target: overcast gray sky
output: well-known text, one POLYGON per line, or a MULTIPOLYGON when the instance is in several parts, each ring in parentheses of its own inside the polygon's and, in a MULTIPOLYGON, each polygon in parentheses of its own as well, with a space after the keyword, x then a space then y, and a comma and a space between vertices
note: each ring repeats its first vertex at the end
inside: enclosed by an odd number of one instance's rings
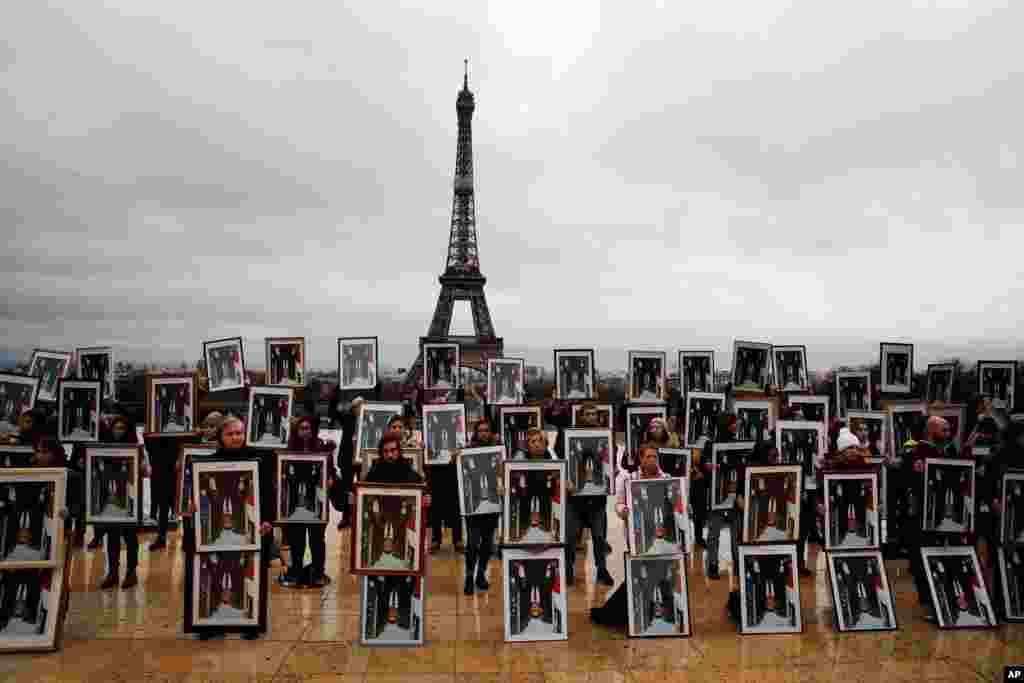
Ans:
POLYGON ((132 2, 10 3, 0 29, 0 222, 8 239, 0 255, 5 345, 16 350, 110 344, 128 359, 196 360, 203 339, 243 335, 252 364, 262 366, 263 336, 306 335, 314 366, 335 366, 335 336, 379 334, 385 365, 408 366, 434 309, 448 238, 456 138, 455 100, 466 56, 477 103, 473 134, 481 263, 494 322, 511 352, 550 366, 552 346, 598 346, 598 367, 624 367, 627 348, 713 347, 728 354, 733 338, 807 344, 811 367, 876 360, 879 340, 916 342, 918 366, 946 355, 1017 357, 1021 350, 1021 263, 1024 244, 1023 3, 912 2, 580 3, 563 2, 391 3, 132 2))

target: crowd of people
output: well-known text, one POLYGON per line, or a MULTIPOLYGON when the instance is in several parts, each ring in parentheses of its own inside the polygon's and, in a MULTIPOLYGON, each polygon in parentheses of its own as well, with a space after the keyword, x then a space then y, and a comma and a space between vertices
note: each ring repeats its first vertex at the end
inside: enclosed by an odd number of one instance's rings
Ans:
MULTIPOLYGON (((817 462, 817 471, 867 468, 872 457, 883 456, 888 482, 885 502, 891 527, 899 530, 898 539, 890 535, 889 556, 908 556, 921 605, 932 606, 920 547, 954 544, 976 545, 985 568, 991 573, 999 537, 1001 474, 1024 464, 1024 425, 982 400, 967 419, 964 442, 954 443, 946 419, 922 416, 909 430, 909 438, 892 452, 872 434, 862 420, 833 418, 827 428, 828 446, 817 462), (925 531, 921 521, 924 460, 938 457, 972 460, 976 469, 975 533, 954 535, 925 531)), ((465 556, 465 594, 489 590, 488 565, 496 550, 499 514, 460 516, 455 465, 427 467, 424 477, 402 455, 402 449, 416 445, 416 413, 393 417, 377 446, 379 456, 365 478, 372 482, 427 484, 432 554, 440 551, 445 526, 450 529, 454 549, 465 556), (464 520, 468 537, 461 537, 464 520)), ((710 580, 720 580, 719 545, 722 530, 729 529, 734 576, 745 492, 737 490, 730 509, 709 509, 710 457, 714 444, 737 441, 737 415, 721 413, 714 428, 693 451, 689 471, 660 469, 659 448, 678 449, 684 425, 676 406, 668 405, 668 417, 653 417, 634 456, 619 447, 617 469, 619 479, 690 476, 689 510, 696 546, 703 551, 703 570, 710 580)), ((241 417, 212 412, 201 416, 199 432, 145 440, 144 472, 150 477, 158 511, 157 538, 148 546, 151 553, 165 550, 181 440, 214 448, 221 459, 263 458, 266 450, 248 449, 241 417)), ((329 501, 341 513, 340 532, 352 524, 351 490, 359 474, 355 464, 355 439, 363 398, 336 390, 329 405, 327 426, 340 432, 340 445, 318 437, 322 426, 312 410, 292 418, 288 451, 308 453, 338 452, 328 474, 329 501)), ((76 443, 68 452, 58 440, 55 412, 42 404, 19 415, 16 433, 6 437, 7 443, 33 447, 32 466, 66 466, 71 472, 68 501, 69 516, 76 520, 75 542, 85 544, 81 505, 85 443, 76 443)), ((608 506, 605 496, 575 496, 570 486, 567 507, 566 582, 575 583, 576 558, 589 528, 594 582, 612 587, 616 580, 608 566, 608 506)), ((284 525, 282 542, 288 549, 288 563, 278 582, 283 588, 324 587, 332 581, 326 572, 326 524, 314 522, 284 525), (308 546, 312 562, 302 564, 308 546)), ((525 457, 532 459, 565 459, 564 433, 571 427, 600 427, 598 404, 583 399, 574 425, 570 401, 543 400, 544 427, 529 430, 525 457), (547 435, 558 432, 552 446, 547 435)), ((97 550, 105 537, 109 569, 101 584, 101 589, 130 588, 138 583, 139 529, 97 525, 86 549, 97 550), (127 551, 123 580, 121 576, 122 543, 127 551)), ((818 491, 804 490, 800 506, 799 575, 810 577, 812 546, 821 549, 824 507, 818 491)), ((271 561, 282 556, 271 532, 274 516, 272 467, 261 467, 263 563, 264 579, 271 561)), ((125 416, 113 413, 102 419, 100 443, 137 443, 135 428, 125 416)), ((497 446, 495 406, 485 406, 484 415, 470 424, 469 447, 497 446)), ((755 442, 741 468, 779 462, 773 431, 757 429, 755 442)), ((619 591, 591 615, 595 622, 618 626, 626 624, 625 597, 619 591)), ((625 519, 628 513, 621 486, 612 512, 625 519)), ((798 406, 782 405, 781 419, 799 419, 798 406)), ((739 600, 733 592, 728 606, 735 619, 739 600)), ((182 512, 182 521, 188 526, 193 508, 182 512)), ((191 534, 182 533, 183 545, 187 552, 191 534)))

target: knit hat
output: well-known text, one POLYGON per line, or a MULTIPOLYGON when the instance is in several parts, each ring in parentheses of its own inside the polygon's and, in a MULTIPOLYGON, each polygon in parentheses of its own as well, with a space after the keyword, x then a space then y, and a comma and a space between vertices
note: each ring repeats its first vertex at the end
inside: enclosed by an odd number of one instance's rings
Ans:
POLYGON ((837 442, 837 450, 842 451, 848 448, 855 447, 860 447, 860 442, 857 436, 852 433, 847 427, 840 430, 837 442))

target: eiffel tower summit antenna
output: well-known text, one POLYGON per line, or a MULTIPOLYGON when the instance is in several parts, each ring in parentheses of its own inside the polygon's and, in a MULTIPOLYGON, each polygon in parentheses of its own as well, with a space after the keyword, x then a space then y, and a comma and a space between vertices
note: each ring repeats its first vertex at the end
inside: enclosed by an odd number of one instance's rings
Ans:
MULTIPOLYGON (((443 272, 439 279, 441 289, 433 317, 426 337, 421 338, 421 345, 425 342, 458 342, 461 348, 460 355, 464 366, 486 371, 487 359, 502 356, 504 341, 496 336, 484 292, 485 278, 481 273, 476 229, 471 121, 475 108, 475 99, 468 86, 468 57, 464 62, 464 78, 462 90, 457 94, 456 107, 458 128, 451 217, 448 250, 443 272), (469 302, 473 320, 474 334, 469 336, 450 336, 450 330, 454 304, 458 301, 469 302)), ((422 371, 422 351, 406 377, 406 384, 417 382, 422 371)))

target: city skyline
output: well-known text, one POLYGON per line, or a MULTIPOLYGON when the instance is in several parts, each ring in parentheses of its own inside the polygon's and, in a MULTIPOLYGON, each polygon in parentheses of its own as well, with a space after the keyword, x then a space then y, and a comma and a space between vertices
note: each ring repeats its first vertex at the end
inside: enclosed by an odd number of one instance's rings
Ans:
POLYGON ((6 303, 2 315, 8 351, 110 344, 125 358, 194 362, 205 339, 242 335, 262 366, 263 336, 307 335, 314 365, 330 363, 334 336, 377 334, 386 365, 409 367, 435 307, 448 236, 456 132, 455 101, 466 56, 476 104, 474 139, 477 227, 488 302, 507 354, 549 368, 553 347, 597 347, 599 367, 624 367, 628 349, 714 348, 728 363, 733 338, 806 345, 811 369, 876 362, 879 341, 915 342, 917 367, 945 358, 995 359, 1020 357, 1019 254, 1024 246, 1019 89, 1024 56, 1011 50, 1024 8, 854 7, 765 3, 736 14, 723 7, 619 7, 614 2, 574 9, 524 5, 514 12, 493 6, 425 13, 379 5, 357 9, 331 6, 300 14, 283 7, 247 7, 246 32, 237 32, 235 10, 183 5, 144 9, 132 3, 54 8, 25 3, 11 9, 0 77, 15 106, 0 113, 5 195, 0 218, 14 236, 0 260, 6 303), (52 38, 44 44, 34 38, 34 26, 52 38))

